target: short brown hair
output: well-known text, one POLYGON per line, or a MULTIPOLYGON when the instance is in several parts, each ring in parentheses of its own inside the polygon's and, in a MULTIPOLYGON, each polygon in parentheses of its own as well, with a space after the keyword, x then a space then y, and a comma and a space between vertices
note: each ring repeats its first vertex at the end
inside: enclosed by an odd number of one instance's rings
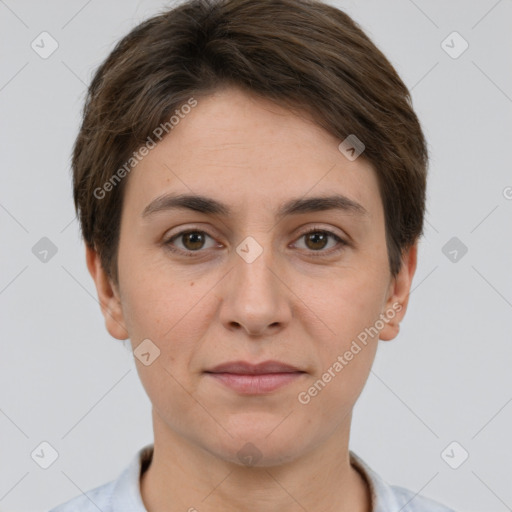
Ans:
POLYGON ((83 113, 83 121, 74 146, 72 161, 75 206, 85 242, 99 253, 104 269, 117 285, 117 257, 124 186, 127 178, 112 184, 112 177, 158 126, 166 122, 175 110, 192 98, 203 97, 222 87, 232 85, 284 105, 293 111, 308 113, 316 123, 341 140, 354 133, 365 145, 363 157, 372 163, 376 171, 384 209, 387 247, 390 271, 393 277, 400 271, 402 252, 411 247, 422 234, 425 204, 428 152, 420 124, 413 110, 409 92, 389 61, 347 14, 334 7, 316 0, 188 0, 139 24, 121 40, 97 70, 88 91, 83 113), (109 180, 108 193, 102 188, 109 180))

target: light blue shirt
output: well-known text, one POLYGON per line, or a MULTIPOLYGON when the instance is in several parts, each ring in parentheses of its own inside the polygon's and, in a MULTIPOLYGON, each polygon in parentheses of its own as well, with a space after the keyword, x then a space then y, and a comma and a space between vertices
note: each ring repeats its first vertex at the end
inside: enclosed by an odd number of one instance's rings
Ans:
MULTIPOLYGON (((93 489, 85 494, 80 495, 54 508, 49 512, 113 512, 147 512, 142 500, 140 490, 140 480, 141 470, 145 470, 151 461, 154 444, 149 444, 139 450, 130 463, 116 479, 93 489)), ((455 512, 454 510, 444 506, 437 502, 421 496, 411 491, 401 487, 389 485, 360 458, 350 450, 350 462, 366 479, 370 488, 372 504, 372 512, 455 512)))

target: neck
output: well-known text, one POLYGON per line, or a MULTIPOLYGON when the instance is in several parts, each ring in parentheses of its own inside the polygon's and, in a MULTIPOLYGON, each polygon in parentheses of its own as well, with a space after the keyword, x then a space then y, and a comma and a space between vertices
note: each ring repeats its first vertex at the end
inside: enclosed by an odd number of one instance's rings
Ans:
POLYGON ((155 437, 153 457, 148 469, 143 473, 140 483, 142 500, 148 512, 197 512, 214 512, 221 510, 228 512, 277 512, 285 511, 296 512, 371 512, 370 493, 365 479, 350 463, 348 446, 350 418, 321 445, 286 463, 263 466, 245 466, 220 458, 167 428, 153 411, 153 421, 155 437))

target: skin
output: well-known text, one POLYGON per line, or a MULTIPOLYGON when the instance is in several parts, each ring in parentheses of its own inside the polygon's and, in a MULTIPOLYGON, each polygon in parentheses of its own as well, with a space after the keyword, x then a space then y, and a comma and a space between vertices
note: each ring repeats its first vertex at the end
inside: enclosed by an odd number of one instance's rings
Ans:
POLYGON ((159 348, 160 356, 148 367, 135 358, 140 379, 153 405, 154 453, 152 463, 141 479, 141 496, 149 512, 188 510, 212 511, 370 512, 368 484, 350 464, 348 447, 352 409, 366 382, 380 340, 394 339, 406 310, 411 283, 416 267, 417 244, 404 254, 400 275, 391 279, 385 240, 384 215, 375 172, 363 155, 351 162, 337 148, 341 141, 304 117, 237 89, 226 88, 198 100, 198 105, 138 164, 128 177, 122 213, 118 259, 119 285, 107 279, 96 251, 86 248, 87 265, 94 280, 109 334, 120 340, 130 338, 133 350, 146 338, 159 348), (271 393, 257 396, 241 395, 203 373, 219 363, 241 359, 254 362, 274 359, 291 364, 308 373, 271 393), (307 405, 298 402, 298 394, 313 385, 362 332, 398 303, 402 308, 307 405), (288 199, 330 194, 341 193, 360 203, 368 212, 367 217, 334 210, 289 215, 277 222, 273 212, 288 199), (161 211, 144 219, 141 212, 155 198, 167 192, 202 194, 227 204, 234 213, 228 217, 185 210, 161 211), (170 252, 164 244, 175 234, 192 228, 206 233, 203 243, 181 236, 172 241, 177 248, 193 254, 191 258, 170 252), (235 248, 250 235, 264 250, 251 264, 239 256, 235 248), (317 229, 331 231, 349 243, 343 247, 330 237, 325 246, 303 233, 317 229), (246 465, 236 454, 250 441, 261 455, 254 466, 246 465))

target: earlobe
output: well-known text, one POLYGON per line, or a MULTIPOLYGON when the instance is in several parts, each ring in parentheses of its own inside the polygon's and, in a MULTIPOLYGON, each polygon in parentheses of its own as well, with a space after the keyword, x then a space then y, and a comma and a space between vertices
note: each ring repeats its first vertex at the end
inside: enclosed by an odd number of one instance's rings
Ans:
POLYGON ((101 260, 97 251, 86 244, 86 261, 88 269, 95 283, 101 310, 104 317, 107 330, 111 336, 119 340, 126 340, 129 336, 125 325, 121 301, 117 290, 115 286, 107 275, 101 263, 101 260))
POLYGON ((378 338, 384 341, 389 341, 393 339, 398 335, 400 327, 400 323, 404 317, 407 308, 412 282, 417 264, 417 241, 413 246, 402 255, 402 266, 397 276, 391 281, 387 299, 381 316, 385 324, 378 338))

